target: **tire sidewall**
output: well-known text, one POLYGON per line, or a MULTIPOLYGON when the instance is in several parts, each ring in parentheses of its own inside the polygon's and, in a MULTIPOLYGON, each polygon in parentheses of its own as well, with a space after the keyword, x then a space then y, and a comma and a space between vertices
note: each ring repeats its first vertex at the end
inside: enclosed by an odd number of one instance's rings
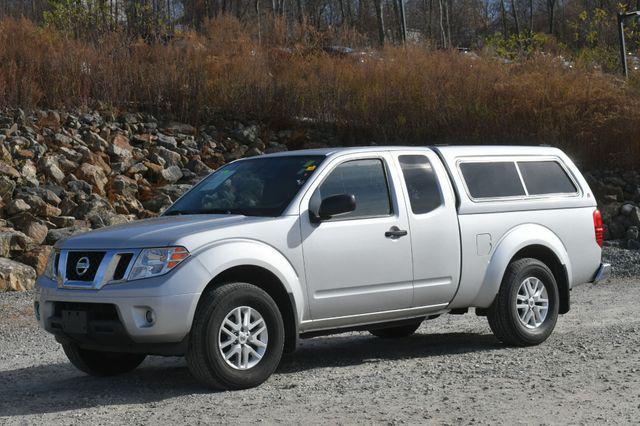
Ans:
POLYGON ((515 330, 521 338, 531 343, 538 343, 543 341, 550 335, 554 328, 558 317, 559 307, 559 294, 554 276, 548 268, 542 263, 531 263, 521 269, 510 283, 508 299, 508 311, 515 330), (515 307, 517 302, 516 297, 521 283, 528 277, 534 277, 538 279, 542 282, 546 289, 549 300, 549 307, 546 318, 541 326, 534 329, 527 328, 521 322, 515 307))
POLYGON ((282 318, 275 302, 264 292, 256 287, 255 289, 247 288, 240 289, 224 296, 209 313, 205 330, 207 338, 206 347, 206 356, 212 368, 223 382, 238 388, 252 387, 263 382, 271 375, 278 365, 282 355, 284 343, 284 328, 282 318), (220 352, 219 345, 219 334, 220 326, 230 311, 241 306, 248 306, 259 312, 266 324, 268 333, 268 340, 267 347, 264 357, 252 368, 245 370, 237 370, 228 365, 220 352))

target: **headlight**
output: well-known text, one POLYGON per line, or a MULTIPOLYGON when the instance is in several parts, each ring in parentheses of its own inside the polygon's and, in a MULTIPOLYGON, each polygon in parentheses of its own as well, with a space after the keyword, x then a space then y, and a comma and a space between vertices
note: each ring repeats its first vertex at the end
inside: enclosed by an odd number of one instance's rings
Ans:
POLYGON ((134 265, 129 274, 128 280, 133 280, 147 278, 161 275, 167 273, 189 256, 188 250, 183 247, 167 247, 163 248, 144 249, 137 258, 134 265))
POLYGON ((48 258, 43 274, 47 278, 52 280, 56 280, 57 274, 57 268, 56 261, 58 254, 57 250, 52 250, 48 258))

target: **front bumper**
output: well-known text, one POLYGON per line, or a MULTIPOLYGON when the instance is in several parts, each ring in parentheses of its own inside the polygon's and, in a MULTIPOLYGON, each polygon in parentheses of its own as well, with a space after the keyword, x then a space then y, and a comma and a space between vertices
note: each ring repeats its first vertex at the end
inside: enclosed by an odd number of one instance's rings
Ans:
POLYGON ((55 335, 60 340, 71 340, 92 347, 106 347, 176 343, 184 341, 189 333, 201 292, 210 279, 209 275, 199 262, 194 259, 163 276, 135 281, 107 285, 99 289, 70 289, 58 287, 58 283, 45 277, 39 277, 36 283, 35 303, 37 320, 42 328, 55 335), (81 312, 83 327, 64 327, 63 311, 81 312), (114 313, 110 315, 104 313, 105 309, 114 313))
POLYGON ((592 282, 595 284, 605 280, 610 277, 611 273, 611 265, 608 263, 601 263, 601 264, 596 273, 592 282))

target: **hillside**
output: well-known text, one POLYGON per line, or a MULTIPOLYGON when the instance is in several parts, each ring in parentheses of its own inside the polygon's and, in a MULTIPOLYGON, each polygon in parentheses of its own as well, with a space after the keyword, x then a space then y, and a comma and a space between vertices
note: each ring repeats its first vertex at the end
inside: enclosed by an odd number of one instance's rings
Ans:
POLYGON ((328 125, 344 144, 502 143, 551 144, 566 150, 584 166, 637 167, 640 163, 640 95, 633 84, 591 67, 569 65, 562 59, 542 52, 517 61, 505 61, 489 53, 460 53, 454 50, 435 50, 420 44, 374 50, 328 52, 312 45, 283 46, 256 42, 239 22, 225 17, 198 32, 186 32, 168 42, 146 42, 114 33, 96 42, 69 37, 50 27, 41 28, 26 20, 6 20, 0 22, 0 106, 26 108, 73 108, 98 105, 151 113, 160 118, 173 118, 196 125, 207 123, 213 116, 230 116, 285 127, 299 120, 328 125))

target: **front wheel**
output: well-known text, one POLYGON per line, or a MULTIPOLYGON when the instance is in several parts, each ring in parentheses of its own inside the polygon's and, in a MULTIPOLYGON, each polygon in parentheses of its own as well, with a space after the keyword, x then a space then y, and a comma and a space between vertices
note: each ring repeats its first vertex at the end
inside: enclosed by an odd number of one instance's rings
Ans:
POLYGON ((190 336, 188 352, 186 356, 188 367, 197 380, 211 388, 228 390, 250 388, 260 385, 274 372, 282 356, 284 345, 284 326, 280 311, 272 298, 263 290, 253 285, 244 283, 232 283, 223 285, 203 295, 196 312, 190 336))
POLYGON ((80 348, 77 344, 69 342, 62 344, 63 349, 70 362, 79 370, 93 376, 103 377, 116 375, 126 373, 135 369, 144 361, 146 355, 138 354, 111 352, 89 350, 80 348))
POLYGON ((497 338, 505 344, 516 346, 528 346, 540 344, 546 340, 554 329, 557 320, 559 308, 559 294, 556 281, 552 272, 545 264, 536 259, 524 258, 512 262, 507 269, 497 296, 493 304, 488 310, 487 315, 490 327, 497 338))

